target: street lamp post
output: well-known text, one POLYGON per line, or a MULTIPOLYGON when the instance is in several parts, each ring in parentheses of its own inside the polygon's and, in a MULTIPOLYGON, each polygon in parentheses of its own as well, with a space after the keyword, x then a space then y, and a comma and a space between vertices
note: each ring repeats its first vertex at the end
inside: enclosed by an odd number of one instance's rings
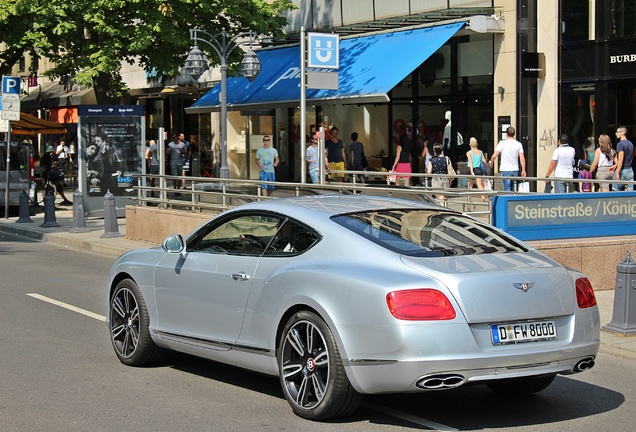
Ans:
POLYGON ((185 67, 191 76, 196 80, 208 69, 208 63, 204 54, 198 47, 198 42, 204 42, 214 50, 220 58, 221 78, 220 100, 221 104, 221 159, 220 178, 229 178, 229 171, 227 163, 227 60, 235 48, 240 45, 236 42, 239 38, 249 38, 250 48, 246 53, 241 63, 241 72, 249 81, 253 81, 260 72, 261 64, 251 46, 256 37, 256 33, 252 31, 240 33, 228 40, 225 29, 216 35, 212 35, 205 31, 195 28, 190 30, 190 38, 195 44, 187 57, 185 67), (200 38, 199 34, 205 36, 200 38))

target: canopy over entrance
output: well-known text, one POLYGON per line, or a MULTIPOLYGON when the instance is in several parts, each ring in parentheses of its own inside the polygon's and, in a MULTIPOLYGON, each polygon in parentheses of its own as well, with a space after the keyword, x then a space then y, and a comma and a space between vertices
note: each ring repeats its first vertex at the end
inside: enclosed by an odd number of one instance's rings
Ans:
MULTIPOLYGON (((389 98, 388 93, 406 77, 432 55, 458 31, 466 23, 459 22, 438 26, 372 35, 342 40, 340 44, 340 53, 339 86, 337 90, 307 90, 307 102, 322 102, 340 103, 345 104, 387 102, 389 98)), ((252 83, 245 78, 229 78, 227 82, 227 107, 271 107, 297 104, 300 98, 300 51, 298 46, 292 47, 260 50, 258 55, 262 65, 262 71, 252 83)), ((189 114, 216 111, 220 104, 219 100, 220 85, 217 85, 186 110, 189 114)))
POLYGON ((18 135, 49 134, 66 134, 66 129, 63 125, 35 117, 24 113, 20 113, 20 120, 11 122, 11 133, 18 135))

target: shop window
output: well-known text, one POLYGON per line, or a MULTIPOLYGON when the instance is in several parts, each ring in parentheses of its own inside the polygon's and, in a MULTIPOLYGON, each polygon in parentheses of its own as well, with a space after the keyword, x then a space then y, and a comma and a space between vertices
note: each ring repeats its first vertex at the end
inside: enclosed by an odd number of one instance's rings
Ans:
POLYGON ((612 0, 610 3, 610 37, 628 37, 636 35, 636 3, 632 0, 612 0))
POLYGON ((562 6, 561 15, 562 19, 561 23, 562 27, 562 43, 586 41, 594 39, 594 16, 595 0, 589 0, 585 1, 577 0, 562 0, 561 4, 562 6))

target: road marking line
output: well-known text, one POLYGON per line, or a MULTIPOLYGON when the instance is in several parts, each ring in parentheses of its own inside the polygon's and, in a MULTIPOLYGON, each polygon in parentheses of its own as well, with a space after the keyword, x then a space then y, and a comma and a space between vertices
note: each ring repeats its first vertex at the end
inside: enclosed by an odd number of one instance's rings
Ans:
POLYGON ((408 421, 415 424, 439 431, 456 431, 460 430, 451 427, 434 422, 406 413, 390 408, 385 407, 372 403, 368 403, 364 402, 363 405, 374 410, 379 411, 391 416, 404 420, 408 421))
POLYGON ((36 293, 29 293, 26 295, 49 303, 66 309, 86 316, 97 320, 105 322, 106 321, 106 317, 74 306, 36 293))

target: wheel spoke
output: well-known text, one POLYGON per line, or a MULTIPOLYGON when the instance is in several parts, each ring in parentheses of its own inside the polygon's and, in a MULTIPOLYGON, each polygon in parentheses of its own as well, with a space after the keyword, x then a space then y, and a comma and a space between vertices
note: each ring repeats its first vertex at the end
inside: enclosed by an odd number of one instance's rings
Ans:
POLYGON ((314 357, 314 360, 317 366, 328 366, 329 358, 328 352, 327 351, 323 351, 318 355, 314 357))
POLYGON ((287 340, 292 348, 296 351, 299 356, 303 356, 306 351, 305 348, 305 344, 297 328, 294 328, 288 333, 287 340))
POLYGON ((118 314, 121 318, 125 317, 124 305, 122 303, 121 298, 118 297, 114 299, 112 307, 112 310, 118 314))
POLYGON ((314 347, 314 332, 315 328, 312 323, 307 323, 306 331, 307 349, 308 352, 313 352, 314 347))
POLYGON ((125 326, 121 324, 113 327, 111 331, 112 335, 112 337, 114 340, 118 340, 122 333, 125 329, 125 326))
POLYGON ((285 379, 289 379, 301 373, 302 373, 303 366, 299 364, 288 364, 283 366, 283 375, 285 379))
POLYGON ((128 356, 130 351, 129 347, 130 343, 130 335, 127 331, 125 334, 125 336, 122 345, 122 355, 127 357, 128 356))
POLYGON ((311 377, 313 387, 315 396, 318 401, 322 400, 325 392, 326 386, 322 379, 322 374, 319 372, 315 372, 311 377))
POLYGON ((298 390, 298 392, 296 396, 296 402, 299 406, 304 407, 308 405, 308 397, 307 393, 308 387, 308 381, 307 377, 303 377, 302 381, 298 390))

